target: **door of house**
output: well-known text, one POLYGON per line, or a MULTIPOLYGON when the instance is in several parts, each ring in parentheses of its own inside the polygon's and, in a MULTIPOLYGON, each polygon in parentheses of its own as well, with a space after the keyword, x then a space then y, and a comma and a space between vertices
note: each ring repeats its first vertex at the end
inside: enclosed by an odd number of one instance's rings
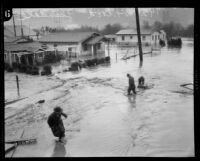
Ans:
POLYGON ((33 55, 31 54, 28 55, 28 60, 30 65, 33 65, 33 55))
POLYGON ((25 56, 23 55, 19 58, 22 60, 20 60, 22 64, 26 65, 26 63, 25 56))

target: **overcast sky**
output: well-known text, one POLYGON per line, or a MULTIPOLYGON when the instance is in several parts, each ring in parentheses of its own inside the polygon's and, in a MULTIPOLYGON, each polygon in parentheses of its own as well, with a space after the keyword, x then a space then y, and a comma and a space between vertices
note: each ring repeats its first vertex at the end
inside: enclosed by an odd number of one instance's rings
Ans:
MULTIPOLYGON (((52 8, 38 8, 36 9, 30 8, 28 9, 14 9, 13 12, 15 15, 15 23, 16 25, 20 25, 20 11, 21 13, 21 17, 23 25, 26 25, 33 29, 34 28, 41 28, 42 26, 59 27, 63 27, 67 29, 70 28, 76 28, 85 25, 96 27, 100 29, 104 27, 106 24, 110 24, 119 23, 124 27, 129 26, 134 26, 135 24, 135 9, 133 8, 52 8)), ((160 10, 163 10, 159 8, 139 8, 139 12, 141 20, 141 24, 143 20, 148 20, 149 22, 153 22, 158 19, 160 15, 158 13, 157 18, 155 13, 160 10), (154 13, 153 17, 150 16, 154 13)), ((11 19, 10 21, 5 23, 5 25, 13 25, 13 21, 11 19)), ((180 16, 184 13, 181 12, 179 17, 181 17, 182 21, 186 21, 184 17, 185 16, 180 16)), ((186 14, 189 11, 185 11, 186 14)))

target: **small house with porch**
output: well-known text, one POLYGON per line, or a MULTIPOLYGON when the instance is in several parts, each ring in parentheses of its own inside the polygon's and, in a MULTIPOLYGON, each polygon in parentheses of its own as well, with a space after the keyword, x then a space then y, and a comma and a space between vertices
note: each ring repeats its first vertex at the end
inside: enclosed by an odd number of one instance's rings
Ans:
POLYGON ((63 32, 53 33, 43 36, 39 41, 42 45, 44 50, 45 49, 47 51, 56 51, 61 52, 66 55, 66 57, 70 58, 71 57, 75 57, 77 58, 81 56, 88 55, 92 55, 103 54, 105 51, 105 42, 106 38, 105 38, 99 34, 94 32, 74 32, 76 31, 71 32, 67 31, 69 32, 63 32))
MULTIPOLYGON (((117 37, 117 41, 118 45, 137 46, 138 40, 137 30, 133 29, 123 29, 116 33, 117 37)), ((164 30, 157 31, 155 30, 143 30, 142 28, 141 33, 141 39, 142 45, 147 45, 158 44, 160 39, 164 41, 166 41, 166 34, 164 30)))
POLYGON ((10 67, 12 67, 13 63, 28 65, 36 65, 38 61, 39 62, 42 62, 44 58, 44 53, 45 51, 41 48, 41 44, 38 42, 27 42, 25 43, 5 43, 4 46, 4 62, 9 64, 10 67))
MULTIPOLYGON (((138 40, 137 34, 137 30, 133 29, 123 29, 116 33, 117 37, 116 42, 117 40, 117 44, 121 46, 125 45, 130 46, 137 46, 138 40)), ((141 38, 142 44, 150 44, 151 42, 151 32, 148 30, 141 30, 141 38)))
POLYGON ((166 34, 164 30, 159 30, 161 31, 153 31, 151 35, 151 44, 158 44, 160 40, 166 41, 166 34))

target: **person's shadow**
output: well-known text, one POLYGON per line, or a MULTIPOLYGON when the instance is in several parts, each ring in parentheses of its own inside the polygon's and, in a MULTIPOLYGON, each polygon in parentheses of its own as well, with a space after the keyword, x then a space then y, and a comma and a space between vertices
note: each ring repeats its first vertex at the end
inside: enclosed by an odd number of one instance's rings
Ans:
POLYGON ((61 143, 56 141, 54 151, 52 157, 65 157, 66 153, 65 144, 61 143))

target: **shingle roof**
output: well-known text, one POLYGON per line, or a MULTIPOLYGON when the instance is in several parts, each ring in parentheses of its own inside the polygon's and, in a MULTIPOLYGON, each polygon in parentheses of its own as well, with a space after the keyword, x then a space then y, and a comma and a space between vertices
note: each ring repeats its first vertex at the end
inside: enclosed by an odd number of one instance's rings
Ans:
POLYGON ((38 42, 29 42, 31 43, 27 43, 13 44, 4 44, 4 50, 9 51, 16 51, 14 52, 26 51, 33 52, 37 50, 42 49, 41 46, 42 45, 38 42))
MULTIPOLYGON (((124 29, 119 31, 115 34, 118 35, 135 35, 136 34, 137 36, 137 30, 133 29, 124 29)), ((151 30, 141 30, 141 34, 151 34, 151 30)))
POLYGON ((39 38, 39 42, 81 42, 85 40, 94 34, 96 33, 92 32, 58 32, 60 33, 55 33, 44 36, 40 39, 39 38))
POLYGON ((97 43, 103 39, 104 39, 104 36, 97 36, 95 37, 85 43, 92 45, 97 43))

